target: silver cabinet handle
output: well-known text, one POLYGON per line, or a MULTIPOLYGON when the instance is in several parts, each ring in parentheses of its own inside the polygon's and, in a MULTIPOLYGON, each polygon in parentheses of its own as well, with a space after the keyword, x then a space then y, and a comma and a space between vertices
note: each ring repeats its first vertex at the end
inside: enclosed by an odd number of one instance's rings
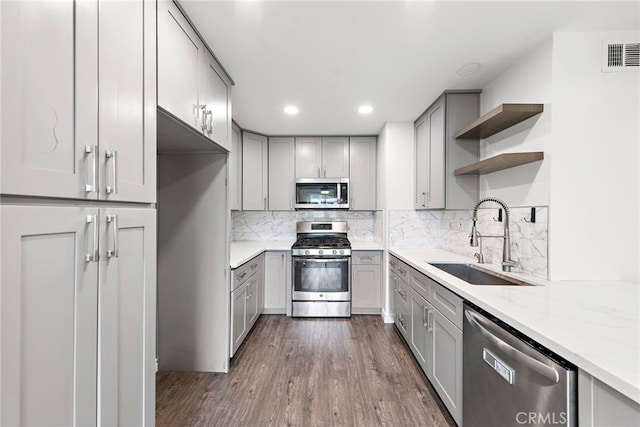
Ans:
POLYGON ((423 200, 422 206, 425 207, 426 207, 426 192, 422 192, 423 200))
POLYGON ((205 134, 207 129, 206 122, 207 112, 206 108, 206 104, 202 104, 198 106, 198 113, 197 117, 202 119, 201 120, 201 131, 205 134), (202 116, 201 118, 201 114, 202 112, 202 116))
POLYGON ((318 177, 321 177, 321 166, 318 166, 318 177))
POLYGON ((208 118, 209 116, 209 124, 207 129, 207 133, 211 136, 213 132, 213 114, 212 110, 208 110, 207 113, 208 118))
POLYGON ((427 330, 428 332, 432 332, 433 330, 433 312, 430 310, 428 310, 427 319, 427 330))
POLYGON ((264 210, 267 210, 267 199, 268 198, 264 197, 263 206, 264 204, 264 210))
POLYGON ((85 155, 91 155, 91 184, 85 184, 85 192, 88 193, 96 192, 97 182, 97 158, 96 154, 97 150, 97 145, 85 145, 85 155))
POLYGON ((396 263, 395 261, 390 261, 389 264, 394 268, 395 268, 397 264, 396 263))
POLYGON ((290 210, 293 210, 293 202, 290 198, 290 210))
POLYGON ((245 272, 244 272, 240 275, 238 275, 240 276, 235 279, 238 280, 238 281, 244 279, 242 278, 246 277, 247 273, 245 272))
POLYGON ((406 270, 402 269, 403 268, 398 268, 398 271, 404 276, 406 276, 407 273, 406 270))
POLYGON ((355 206, 353 196, 350 200, 350 209, 355 209, 355 206))
POLYGON ((326 177, 326 169, 327 169, 326 165, 324 165, 323 172, 323 176, 326 177))
POLYGON ((256 263, 250 266, 251 270, 255 270, 257 268, 258 264, 256 263))
POLYGON ((423 306, 422 315, 422 319, 425 329, 428 325, 427 318, 427 313, 426 315, 427 310, 427 306, 423 306))
POLYGON ((105 153, 106 159, 112 159, 112 186, 107 185, 106 190, 107 194, 117 193, 117 181, 118 183, 117 174, 117 150, 107 150, 105 153))
POLYGON ((110 223, 112 227, 112 249, 107 249, 106 254, 108 258, 118 258, 118 234, 117 215, 107 215, 106 218, 107 226, 108 228, 110 223))
POLYGON ((98 247, 97 249, 98 241, 98 232, 97 215, 86 215, 85 220, 87 224, 92 224, 93 228, 92 239, 93 241, 91 245, 88 244, 87 247, 91 247, 91 251, 85 254, 85 262, 97 262, 98 258, 98 247))

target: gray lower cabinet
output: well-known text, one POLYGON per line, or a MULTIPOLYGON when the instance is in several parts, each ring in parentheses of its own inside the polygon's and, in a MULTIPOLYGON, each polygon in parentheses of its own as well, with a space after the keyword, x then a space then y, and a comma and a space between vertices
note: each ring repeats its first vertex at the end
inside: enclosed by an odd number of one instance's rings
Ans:
POLYGON ((1 317, 1 383, 2 407, 0 425, 155 425, 156 215, 154 209, 104 208, 73 206, 4 206, 0 207, 2 228, 1 317))
POLYGON ((290 251, 268 251, 265 255, 264 311, 265 313, 276 314, 285 314, 287 310, 286 304, 287 298, 287 292, 291 290, 291 258, 290 251))
POLYGON ((351 282, 352 288, 352 314, 379 314, 381 307, 381 251, 352 251, 352 278, 351 282))
POLYGON ((605 384, 581 369, 578 374, 578 419, 581 427, 640 426, 640 405, 605 384))
POLYGON ((230 295, 231 308, 230 337, 230 357, 234 355, 248 334, 262 312, 264 307, 264 255, 262 254, 233 270, 231 279, 232 287, 230 295))
POLYGON ((409 267, 396 258, 390 255, 390 283, 394 290, 394 311, 396 318, 396 325, 408 344, 418 363, 456 422, 461 426, 462 420, 462 328, 462 318, 458 316, 463 306, 462 299, 421 273, 409 267), (406 282, 402 273, 406 273, 406 282))

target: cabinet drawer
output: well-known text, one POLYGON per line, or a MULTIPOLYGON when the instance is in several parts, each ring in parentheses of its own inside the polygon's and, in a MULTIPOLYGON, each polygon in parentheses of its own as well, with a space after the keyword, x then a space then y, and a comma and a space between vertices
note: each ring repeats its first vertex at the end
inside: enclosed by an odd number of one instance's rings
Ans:
POLYGON ((462 299, 436 282, 430 281, 428 301, 450 321, 458 328, 462 330, 463 318, 463 303, 462 299))
POLYGON ((353 251, 352 254, 352 264, 357 265, 380 265, 381 261, 381 251, 353 251))
POLYGON ((399 278, 404 282, 408 284, 409 282, 409 276, 410 268, 403 262, 394 257, 391 257, 389 263, 389 267, 392 271, 396 273, 399 278))
POLYGON ((232 283, 231 290, 237 289, 241 285, 249 279, 257 272, 263 269, 264 262, 264 258, 262 254, 258 256, 243 264, 239 267, 233 270, 232 271, 232 283))
POLYGON ((429 290, 431 281, 428 277, 421 273, 413 269, 411 269, 410 279, 409 283, 414 290, 421 296, 426 300, 429 298, 429 290))

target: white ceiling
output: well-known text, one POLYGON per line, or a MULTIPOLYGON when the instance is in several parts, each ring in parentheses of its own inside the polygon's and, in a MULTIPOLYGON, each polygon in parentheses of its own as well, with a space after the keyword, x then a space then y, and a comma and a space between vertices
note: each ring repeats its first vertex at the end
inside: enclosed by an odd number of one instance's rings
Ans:
POLYGON ((558 31, 640 30, 640 1, 613 2, 497 1, 222 1, 181 0, 180 4, 235 82, 233 90, 233 118, 244 128, 270 135, 377 135, 387 121, 412 121, 445 89, 482 88, 534 46, 548 39, 558 31), (455 74, 459 66, 477 61, 483 66, 475 75, 462 77, 455 74), (297 116, 285 115, 283 108, 290 104, 298 105, 300 112, 297 116), (367 116, 358 114, 357 107, 368 103, 375 109, 367 116))

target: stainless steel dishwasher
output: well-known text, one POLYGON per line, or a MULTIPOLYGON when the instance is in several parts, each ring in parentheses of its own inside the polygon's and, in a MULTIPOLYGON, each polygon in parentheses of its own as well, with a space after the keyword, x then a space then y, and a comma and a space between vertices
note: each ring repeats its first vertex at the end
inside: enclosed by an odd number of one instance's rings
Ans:
POLYGON ((463 331, 463 427, 510 426, 577 426, 577 368, 568 362, 472 304, 465 303, 463 331))

